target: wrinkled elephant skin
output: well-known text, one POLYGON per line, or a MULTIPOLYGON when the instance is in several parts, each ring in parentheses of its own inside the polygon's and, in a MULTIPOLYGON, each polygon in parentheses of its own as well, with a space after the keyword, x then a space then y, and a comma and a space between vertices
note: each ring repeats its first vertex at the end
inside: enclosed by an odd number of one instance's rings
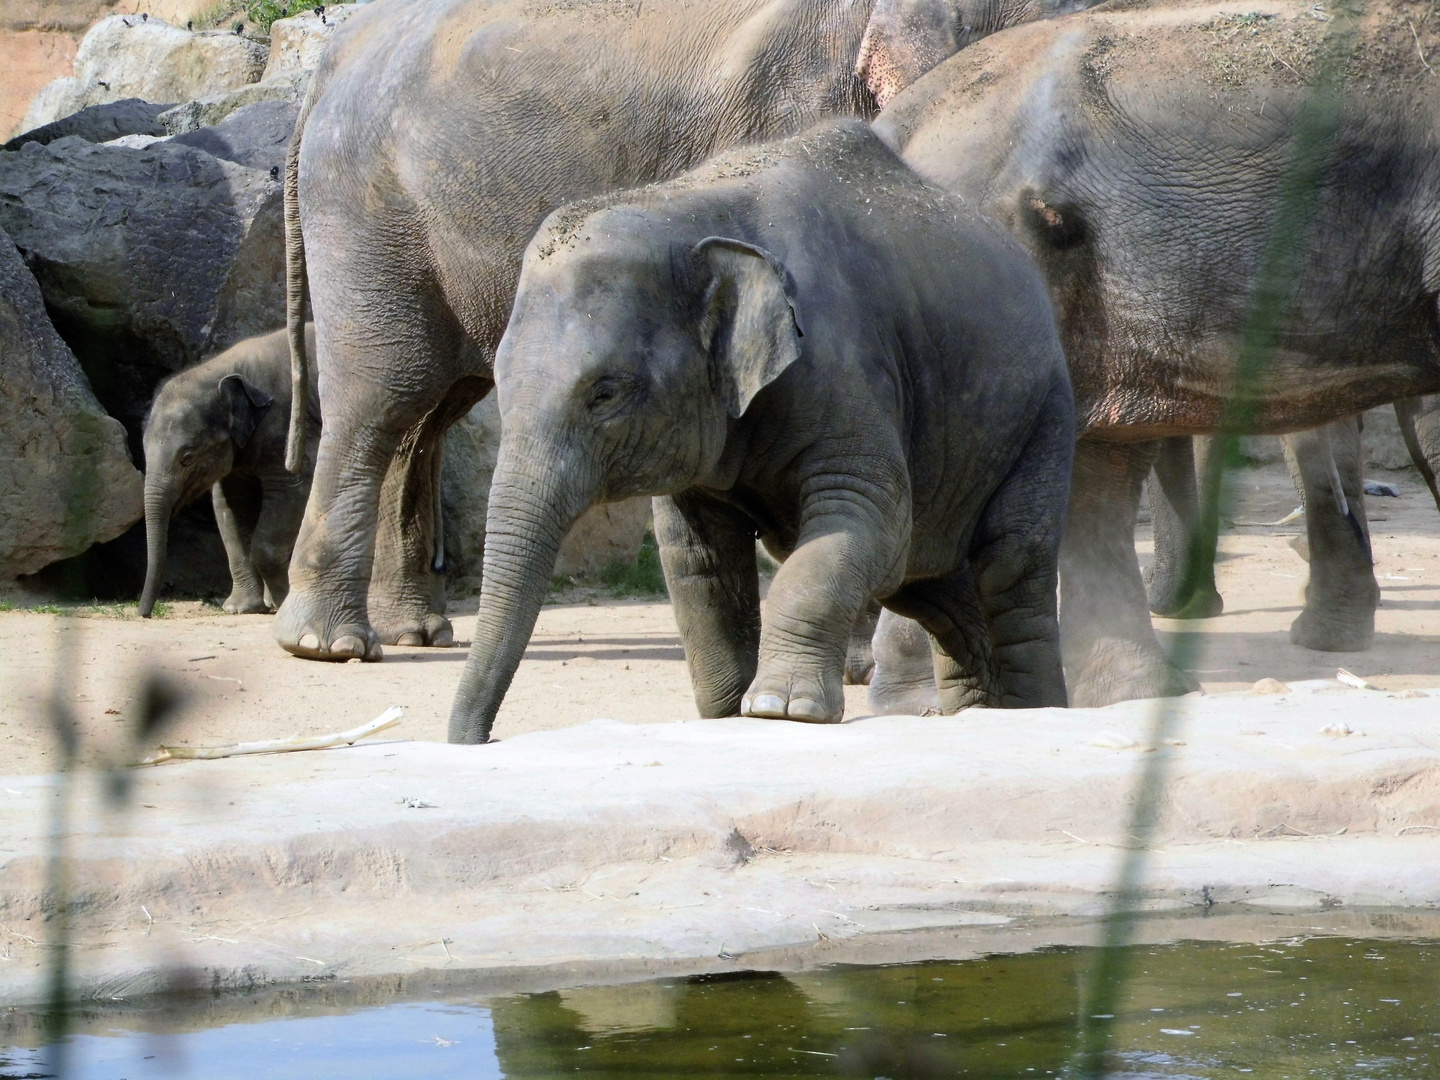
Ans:
POLYGON ((318 330, 317 356, 326 425, 317 457, 314 486, 291 566, 291 592, 275 621, 276 640, 290 652, 316 659, 381 658, 382 643, 449 644, 452 631, 431 591, 438 451, 445 429, 491 388, 493 355, 508 317, 524 246, 547 213, 566 201, 671 177, 730 146, 796 132, 830 115, 872 116, 877 106, 871 85, 888 94, 955 49, 1004 25, 1065 11, 1067 4, 962 0, 884 0, 871 14, 872 0, 672 0, 537 6, 512 0, 377 0, 341 25, 310 87, 287 168, 286 200, 289 318, 298 327, 307 277, 318 330))
MULTIPOLYGON (((229 613, 266 612, 284 600, 288 587, 287 568, 309 490, 309 471, 292 474, 284 466, 291 400, 289 347, 284 330, 247 340, 168 379, 158 390, 144 429, 147 575, 139 607, 141 616, 150 616, 163 583, 170 523, 177 510, 209 491, 232 577, 232 592, 222 606, 229 613)), ((306 418, 314 434, 320 431, 318 414, 306 418)))
POLYGON ((948 713, 969 705, 1058 706, 1066 701, 1055 609, 1056 563, 1074 441, 1072 395, 1044 284, 1017 244, 954 197, 925 186, 860 122, 841 120, 781 142, 733 151, 667 184, 587 201, 551 214, 526 251, 516 302, 495 366, 504 432, 489 507, 483 587, 473 646, 451 715, 450 740, 483 743, 530 637, 565 529, 593 501, 654 494, 657 538, 700 713, 835 723, 843 716, 843 676, 852 629, 873 599, 921 623, 934 639, 939 706, 948 713), (761 624, 755 544, 757 536, 780 561, 761 624))
MULTIPOLYGON (((1003 31, 951 58, 898 95, 875 128, 920 174, 1000 219, 1034 256, 1048 281, 1069 359, 1081 434, 1061 564, 1062 632, 1072 705, 1095 705, 1192 689, 1193 679, 1170 667, 1153 633, 1133 542, 1136 504, 1160 438, 1212 432, 1222 421, 1272 219, 1291 163, 1302 104, 1328 31, 1306 3, 1276 2, 1234 34, 1237 18, 1208 5, 1137 6, 1084 13, 1003 31), (1287 42, 1293 62, 1276 64, 1274 50, 1287 42)), ((1261 383, 1251 383, 1237 414, 1252 433, 1281 433, 1312 428, 1390 401, 1440 391, 1435 295, 1440 287, 1440 234, 1429 225, 1440 194, 1440 80, 1346 75, 1332 137, 1324 145, 1303 257, 1296 257, 1261 383)), ((1375 56, 1415 33, 1426 49, 1440 49, 1434 30, 1412 27, 1391 0, 1376 0, 1354 22, 1350 47, 1375 56)))

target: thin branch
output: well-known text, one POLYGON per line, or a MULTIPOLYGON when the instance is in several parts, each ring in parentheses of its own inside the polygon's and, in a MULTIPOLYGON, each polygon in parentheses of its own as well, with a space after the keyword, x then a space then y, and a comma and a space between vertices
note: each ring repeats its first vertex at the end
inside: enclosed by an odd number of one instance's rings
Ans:
POLYGON ((344 732, 305 738, 295 737, 211 747, 159 746, 155 753, 137 763, 141 765, 157 764, 171 760, 208 760, 255 754, 272 754, 322 749, 353 744, 360 739, 399 724, 404 712, 398 707, 391 707, 374 720, 344 732))

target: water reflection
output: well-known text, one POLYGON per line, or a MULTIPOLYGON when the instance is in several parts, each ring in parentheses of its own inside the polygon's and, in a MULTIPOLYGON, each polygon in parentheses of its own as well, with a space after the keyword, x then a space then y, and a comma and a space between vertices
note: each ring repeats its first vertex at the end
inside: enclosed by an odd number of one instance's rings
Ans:
MULTIPOLYGON (((1089 955, 1083 950, 1057 950, 973 961, 830 969, 796 974, 747 973, 500 997, 485 1002, 393 1004, 345 1010, 316 998, 291 1003, 314 1014, 276 1019, 258 1004, 247 1022, 155 1035, 123 1030, 127 1014, 112 1015, 113 1029, 72 1037, 71 1079, 142 1080, 167 1076, 275 1080, 317 1076, 537 1080, 564 1077, 888 1077, 899 1080, 946 1076, 980 1078, 1061 1076, 1073 1052, 1089 955)), ((1440 947, 1430 943, 1297 938, 1263 945, 1196 943, 1131 948, 1129 981, 1117 1007, 1111 1043, 1112 1075, 1134 1078, 1192 1078, 1428 1080, 1440 1071, 1440 1016, 1437 1012, 1440 947)), ((0 1050, 0 1079, 43 1073, 44 1056, 35 1050, 0 1050)), ((211 1015, 234 1019, 237 1002, 211 1015)))

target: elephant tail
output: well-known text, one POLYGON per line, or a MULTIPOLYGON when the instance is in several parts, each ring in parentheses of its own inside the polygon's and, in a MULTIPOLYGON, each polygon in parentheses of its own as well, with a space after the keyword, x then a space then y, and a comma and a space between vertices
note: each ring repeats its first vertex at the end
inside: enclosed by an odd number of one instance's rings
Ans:
POLYGON ((285 257, 286 267, 286 320, 291 362, 292 395, 285 464, 287 470, 293 474, 302 473, 306 460, 307 416, 311 409, 304 315, 308 286, 304 245, 298 202, 298 167, 301 142, 306 121, 316 96, 316 80, 313 80, 298 116, 288 149, 285 169, 283 196, 285 257))

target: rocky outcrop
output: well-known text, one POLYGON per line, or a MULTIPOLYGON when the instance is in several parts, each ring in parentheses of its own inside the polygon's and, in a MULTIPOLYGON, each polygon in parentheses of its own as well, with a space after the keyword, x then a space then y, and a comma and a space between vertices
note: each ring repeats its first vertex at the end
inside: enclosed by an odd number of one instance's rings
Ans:
POLYGON ((220 159, 263 171, 275 170, 277 176, 283 170, 300 103, 292 100, 274 100, 244 106, 232 113, 217 125, 204 127, 175 136, 172 141, 176 144, 192 146, 220 159))
POLYGON ((177 106, 164 114, 160 120, 170 134, 180 134, 219 124, 236 111, 263 102, 284 102, 297 108, 305 94, 311 75, 321 59, 336 28, 363 5, 349 4, 326 8, 322 14, 309 11, 272 23, 269 58, 261 80, 233 90, 201 97, 177 106))
POLYGON ((240 340, 283 324, 283 267, 281 183, 268 172, 218 159, 194 147, 160 141, 140 149, 90 144, 74 137, 0 154, 0 228, 7 230, 38 280, 55 327, 76 352, 102 405, 125 425, 138 461, 140 427, 158 379, 240 340))
POLYGON ((557 576, 592 574, 615 564, 633 564, 638 557, 651 517, 651 500, 646 496, 591 507, 573 526, 561 546, 555 570, 557 576))
POLYGON ((95 144, 131 135, 163 137, 168 133, 159 120, 159 115, 174 106, 167 104, 153 104, 137 98, 126 99, 88 107, 57 120, 21 134, 0 146, 0 150, 10 151, 32 142, 46 145, 61 138, 75 136, 95 144))
POLYGON ((47 319, 39 287, 8 238, 0 231, 0 508, 0 580, 12 580, 120 534, 141 517, 143 480, 127 453, 124 428, 99 405, 76 359, 47 319))
POLYGON ((176 106, 161 114, 159 120, 169 134, 176 135, 219 124, 236 111, 254 104, 276 101, 288 103, 297 108, 307 89, 310 75, 308 71, 278 76, 225 93, 205 97, 176 106))
POLYGON ((22 124, 22 130, 38 127, 92 105, 134 96, 152 102, 183 102, 236 89, 261 80, 270 51, 267 46, 238 34, 219 31, 192 32, 152 17, 115 15, 101 20, 84 37, 76 54, 74 75, 54 80, 33 97, 22 124))
POLYGON ((361 4, 327 6, 319 15, 313 10, 303 12, 292 17, 275 21, 271 27, 269 57, 263 78, 267 80, 300 72, 309 73, 317 67, 336 28, 360 8, 361 4))

